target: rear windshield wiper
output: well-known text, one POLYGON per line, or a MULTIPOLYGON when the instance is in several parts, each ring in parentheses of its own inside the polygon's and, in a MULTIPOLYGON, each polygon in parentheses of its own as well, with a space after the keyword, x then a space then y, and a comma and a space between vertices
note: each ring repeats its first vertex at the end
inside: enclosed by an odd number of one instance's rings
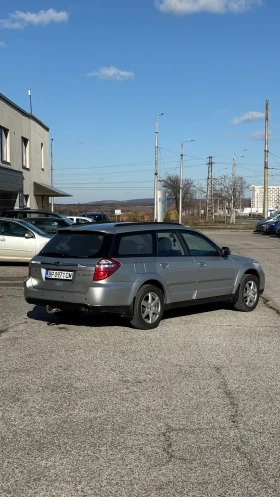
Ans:
POLYGON ((56 257, 56 256, 60 257, 64 258, 62 257, 67 257, 67 254, 60 252, 41 252, 41 255, 45 256, 56 257))

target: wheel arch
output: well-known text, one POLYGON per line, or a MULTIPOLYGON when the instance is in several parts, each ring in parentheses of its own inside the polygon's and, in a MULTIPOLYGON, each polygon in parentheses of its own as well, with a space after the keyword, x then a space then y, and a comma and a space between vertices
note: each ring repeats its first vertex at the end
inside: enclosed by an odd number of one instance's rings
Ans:
POLYGON ((240 269, 237 274, 234 286, 233 287, 232 293, 235 294, 237 293, 242 279, 244 275, 248 275, 250 274, 256 276, 258 280, 259 286, 261 282, 261 277, 258 271, 254 268, 247 265, 247 267, 240 268, 240 269))
POLYGON ((158 288, 162 291, 164 299, 164 302, 166 305, 167 301, 167 293, 165 288, 163 284, 159 281, 155 279, 151 278, 143 282, 142 283, 138 290, 139 291, 143 286, 148 285, 152 285, 158 288))
POLYGON ((252 268, 247 270, 242 274, 244 275, 248 275, 250 274, 256 276, 258 280, 259 283, 260 281, 260 276, 257 270, 256 270, 252 268))

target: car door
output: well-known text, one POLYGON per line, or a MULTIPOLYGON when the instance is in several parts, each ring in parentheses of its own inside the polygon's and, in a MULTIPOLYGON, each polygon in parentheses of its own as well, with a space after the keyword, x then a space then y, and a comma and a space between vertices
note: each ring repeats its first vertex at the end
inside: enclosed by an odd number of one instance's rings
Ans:
POLYGON ((196 263, 198 273, 197 294, 197 299, 228 295, 231 293, 234 284, 236 273, 234 264, 230 256, 224 257, 220 256, 219 248, 210 240, 199 233, 188 231, 182 231, 181 233, 186 243, 190 253, 196 263))
POLYGON ((168 290, 170 299, 170 303, 180 302, 190 300, 195 296, 197 281, 197 267, 193 258, 189 255, 184 247, 176 230, 171 230, 157 231, 157 270, 163 279, 168 290))
POLYGON ((1 241, 1 258, 8 260, 30 260, 33 255, 35 251, 35 238, 31 231, 19 223, 11 221, 6 221, 2 220, 0 225, 1 229, 1 233, 0 237, 1 241))

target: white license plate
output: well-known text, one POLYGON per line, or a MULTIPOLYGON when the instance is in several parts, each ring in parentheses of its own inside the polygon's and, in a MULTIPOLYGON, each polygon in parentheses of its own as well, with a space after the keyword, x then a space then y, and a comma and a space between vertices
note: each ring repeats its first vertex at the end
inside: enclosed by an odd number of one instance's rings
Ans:
POLYGON ((46 271, 46 279, 51 279, 68 280, 72 280, 73 278, 73 272, 65 271, 47 270, 46 271))

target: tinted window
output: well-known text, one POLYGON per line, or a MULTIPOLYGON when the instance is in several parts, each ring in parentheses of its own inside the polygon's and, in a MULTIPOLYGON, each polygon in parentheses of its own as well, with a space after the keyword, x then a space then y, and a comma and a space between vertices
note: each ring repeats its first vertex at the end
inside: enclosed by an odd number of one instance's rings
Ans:
POLYGON ((157 233, 157 242, 158 252, 157 252, 159 257, 173 257, 185 255, 184 250, 180 241, 178 237, 174 232, 170 231, 161 232, 157 233))
POLYGON ((6 212, 1 214, 2 218, 3 217, 18 218, 19 214, 20 213, 12 211, 10 212, 6 212))
POLYGON ((22 217, 27 218, 32 218, 45 217, 45 214, 40 212, 25 212, 27 213, 22 213, 22 217))
POLYGON ((123 257, 132 256, 153 256, 153 238, 151 233, 136 233, 132 234, 119 235, 117 238, 114 251, 115 256, 125 256, 123 257))
POLYGON ((99 258, 108 257, 108 252, 110 247, 111 235, 106 235, 98 233, 88 233, 90 234, 82 233, 57 233, 43 249, 40 253, 40 255, 49 256, 56 256, 74 258, 99 258))
POLYGON ((191 256, 218 256, 219 254, 216 247, 211 242, 200 235, 196 233, 186 232, 181 232, 188 246, 191 256))
POLYGON ((1 220, 0 225, 1 234, 6 236, 23 237, 30 231, 22 225, 17 223, 14 223, 10 221, 2 221, 1 220))
POLYGON ((77 224, 88 224, 91 222, 85 219, 81 219, 77 218, 76 221, 77 224))
MULTIPOLYGON (((37 234, 41 236, 49 238, 49 236, 38 228, 36 226, 32 225, 32 231, 37 234)), ((26 226, 26 228, 29 228, 28 224, 32 224, 24 220, 21 220, 20 223, 24 226, 26 226)))

